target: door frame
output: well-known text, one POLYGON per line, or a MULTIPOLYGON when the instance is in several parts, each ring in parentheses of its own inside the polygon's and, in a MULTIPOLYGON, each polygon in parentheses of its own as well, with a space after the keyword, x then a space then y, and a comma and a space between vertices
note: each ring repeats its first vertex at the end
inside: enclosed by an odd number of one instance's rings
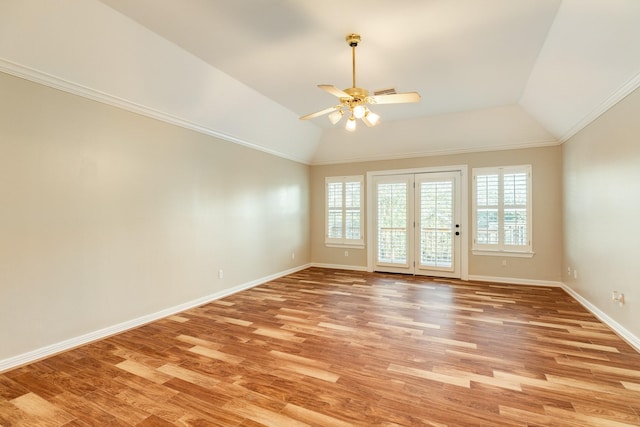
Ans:
POLYGON ((454 165, 450 166, 417 168, 374 171, 367 172, 366 181, 366 210, 367 220, 366 224, 367 258, 367 272, 373 272, 375 264, 375 253, 373 245, 375 231, 373 221, 375 208, 373 205, 374 196, 373 191, 373 178, 379 176, 431 173, 448 172, 460 172, 460 241, 460 275, 462 280, 468 280, 469 244, 469 239, 471 232, 469 225, 469 204, 468 189, 469 185, 468 172, 468 165, 454 165))

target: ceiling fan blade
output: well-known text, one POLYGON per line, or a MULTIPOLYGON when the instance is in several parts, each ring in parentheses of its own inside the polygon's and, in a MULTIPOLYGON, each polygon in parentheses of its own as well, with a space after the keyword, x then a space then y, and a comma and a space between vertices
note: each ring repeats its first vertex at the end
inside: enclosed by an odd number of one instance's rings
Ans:
POLYGON ((386 104, 405 103, 409 103, 418 102, 421 97, 417 92, 411 92, 407 93, 400 93, 396 94, 380 95, 371 97, 374 104, 386 104))
POLYGON ((319 88, 339 98, 351 98, 351 96, 345 92, 339 89, 332 85, 318 85, 319 88))
POLYGON ((306 120, 314 118, 337 110, 338 108, 334 106, 320 111, 303 116, 298 119, 302 120, 306 120))

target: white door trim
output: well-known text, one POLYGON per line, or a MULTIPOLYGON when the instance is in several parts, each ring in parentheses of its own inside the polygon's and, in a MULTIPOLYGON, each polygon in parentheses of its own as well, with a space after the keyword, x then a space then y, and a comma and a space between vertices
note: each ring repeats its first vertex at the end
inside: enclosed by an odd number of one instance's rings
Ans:
POLYGON ((469 221, 469 186, 468 165, 451 165, 453 166, 432 167, 405 169, 374 171, 367 172, 366 183, 366 222, 367 271, 371 272, 374 271, 375 260, 374 245, 374 209, 373 202, 374 198, 373 189, 373 178, 377 176, 448 172, 460 172, 460 190, 461 194, 460 201, 460 231, 461 235, 460 244, 460 249, 461 253, 460 260, 460 272, 462 280, 468 280, 469 244, 469 240, 471 233, 469 221))

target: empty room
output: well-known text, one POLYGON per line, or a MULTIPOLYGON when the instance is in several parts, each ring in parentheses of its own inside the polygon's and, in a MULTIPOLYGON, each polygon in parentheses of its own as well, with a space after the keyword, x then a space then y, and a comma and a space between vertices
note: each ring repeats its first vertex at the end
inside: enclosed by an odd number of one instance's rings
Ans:
POLYGON ((634 0, 80 0, 3 0, 0 4, 0 427, 17 426, 522 426, 640 426, 640 281, 634 272, 640 256, 640 100, 640 1, 634 0))

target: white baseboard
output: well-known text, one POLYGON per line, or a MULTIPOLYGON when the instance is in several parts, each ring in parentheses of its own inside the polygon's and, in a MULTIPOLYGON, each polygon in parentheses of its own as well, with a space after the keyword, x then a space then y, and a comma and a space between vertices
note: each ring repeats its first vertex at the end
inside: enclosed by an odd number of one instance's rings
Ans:
POLYGON ((563 287, 563 282, 549 281, 516 278, 500 277, 492 276, 470 275, 469 274, 468 279, 469 280, 488 282, 509 284, 524 285, 535 286, 558 287, 563 287))
POLYGON ((597 307, 587 300, 574 290, 565 284, 563 282, 562 288, 595 316, 609 327, 629 344, 639 352, 640 352, 640 338, 636 336, 621 325, 597 307))
MULTIPOLYGON (((339 269, 355 271, 367 271, 367 267, 334 264, 310 263, 264 277, 166 309, 86 334, 2 360, 0 360, 0 373, 81 346, 143 325, 219 299, 299 271, 312 267, 339 269)), ((561 287, 600 320, 613 330, 640 353, 640 339, 562 282, 546 281, 488 276, 470 275, 469 280, 526 285, 561 287)))
POLYGON ((366 266, 360 266, 346 265, 338 264, 316 263, 312 263, 311 266, 314 267, 332 269, 338 269, 354 271, 368 271, 366 266))
POLYGON ((296 272, 308 268, 312 264, 307 264, 267 276, 248 282, 181 304, 124 322, 63 341, 33 350, 23 354, 0 360, 0 373, 21 366, 28 364, 77 347, 144 325, 149 323, 184 311, 222 298, 296 272))
POLYGON ((640 339, 594 305, 571 288, 562 282, 534 280, 513 278, 508 278, 489 276, 470 275, 468 280, 484 281, 498 283, 506 283, 519 285, 542 286, 560 287, 575 299, 601 321, 609 327, 617 334, 640 353, 640 339))

